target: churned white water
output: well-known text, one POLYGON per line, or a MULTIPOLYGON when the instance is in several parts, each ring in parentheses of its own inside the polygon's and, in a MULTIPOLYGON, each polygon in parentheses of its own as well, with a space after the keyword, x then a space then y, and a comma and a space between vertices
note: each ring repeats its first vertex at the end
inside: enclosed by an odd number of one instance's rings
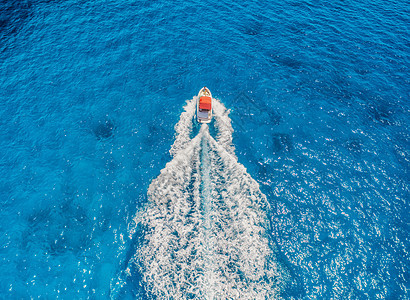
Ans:
POLYGON ((175 127, 176 133, 175 141, 170 151, 173 158, 150 184, 148 191, 148 203, 135 218, 135 225, 143 225, 146 229, 145 242, 139 247, 129 264, 135 264, 146 284, 146 292, 161 298, 170 299, 264 299, 277 297, 282 279, 268 235, 269 224, 266 213, 269 205, 257 182, 248 174, 244 166, 237 161, 232 143, 232 129, 229 113, 221 102, 214 100, 213 106, 215 127, 218 132, 215 138, 210 135, 208 125, 203 123, 196 137, 190 138, 194 120, 196 97, 187 103, 178 123, 175 127))

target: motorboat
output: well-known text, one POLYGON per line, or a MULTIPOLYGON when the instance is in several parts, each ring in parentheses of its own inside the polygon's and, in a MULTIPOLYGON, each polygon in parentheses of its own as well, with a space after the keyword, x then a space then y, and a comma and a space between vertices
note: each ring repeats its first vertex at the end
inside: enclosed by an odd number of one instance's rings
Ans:
POLYGON ((203 87, 199 92, 197 99, 197 121, 200 123, 210 123, 212 119, 212 95, 210 91, 207 87, 203 87))

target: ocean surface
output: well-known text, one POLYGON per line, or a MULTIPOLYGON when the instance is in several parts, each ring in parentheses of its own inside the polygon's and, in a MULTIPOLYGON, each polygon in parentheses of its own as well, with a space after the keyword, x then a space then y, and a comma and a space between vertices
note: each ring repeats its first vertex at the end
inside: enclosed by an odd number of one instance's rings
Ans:
POLYGON ((409 204, 410 154, 410 5, 408 1, 382 0, 334 1, 311 0, 255 1, 142 1, 108 0, 84 1, 7 0, 0 3, 0 299, 410 299, 410 208, 409 204), (196 94, 206 85, 214 96, 214 119, 208 126, 195 123, 196 94))

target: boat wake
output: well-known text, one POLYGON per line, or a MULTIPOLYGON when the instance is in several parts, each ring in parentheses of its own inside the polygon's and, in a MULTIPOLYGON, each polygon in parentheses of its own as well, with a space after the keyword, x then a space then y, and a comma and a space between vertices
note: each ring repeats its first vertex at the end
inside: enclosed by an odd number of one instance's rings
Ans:
POLYGON ((175 127, 176 139, 170 151, 173 158, 150 185, 148 191, 148 204, 135 218, 135 228, 130 232, 133 234, 138 225, 145 227, 145 240, 135 251, 134 257, 130 260, 127 273, 131 275, 131 269, 137 269, 142 277, 146 294, 163 299, 273 299, 278 297, 282 278, 272 248, 268 233, 269 227, 267 212, 269 205, 257 182, 247 173, 245 167, 237 161, 232 143, 232 128, 227 109, 217 100, 213 100, 214 120, 218 134, 215 139, 210 135, 208 125, 204 123, 195 137, 191 138, 196 98, 187 102, 179 122, 175 127))

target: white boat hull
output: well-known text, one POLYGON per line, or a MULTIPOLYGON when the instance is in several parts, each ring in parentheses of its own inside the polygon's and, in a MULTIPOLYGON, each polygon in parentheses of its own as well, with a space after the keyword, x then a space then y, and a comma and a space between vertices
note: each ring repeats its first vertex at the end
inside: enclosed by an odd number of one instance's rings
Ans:
POLYGON ((200 110, 199 106, 200 98, 203 96, 211 97, 212 100, 212 95, 209 89, 205 87, 201 89, 197 97, 197 121, 200 123, 210 123, 212 119, 212 108, 209 110, 200 110))

